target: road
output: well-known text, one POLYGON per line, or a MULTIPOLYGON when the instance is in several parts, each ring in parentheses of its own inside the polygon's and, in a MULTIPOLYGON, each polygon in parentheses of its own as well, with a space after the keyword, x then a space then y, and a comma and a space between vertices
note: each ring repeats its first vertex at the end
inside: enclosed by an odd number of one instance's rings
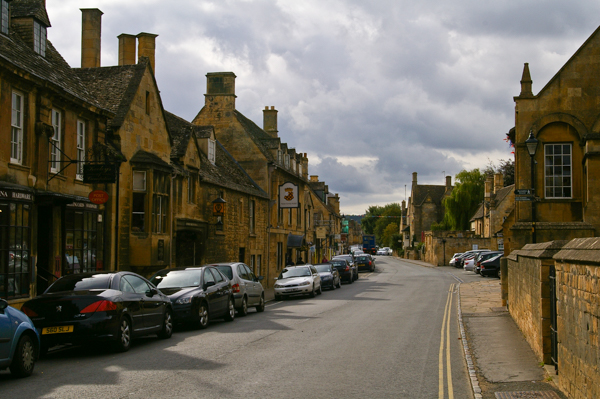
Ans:
POLYGON ((457 322, 457 293, 459 278, 464 278, 463 272, 448 268, 427 268, 390 257, 378 257, 376 272, 360 274, 360 280, 311 299, 300 298, 269 302, 264 313, 252 313, 231 323, 216 321, 203 331, 180 327, 170 339, 143 338, 135 341, 129 353, 113 354, 100 346, 67 348, 53 352, 37 363, 33 377, 16 380, 7 371, 0 372, 0 398, 265 398, 472 398, 457 322))

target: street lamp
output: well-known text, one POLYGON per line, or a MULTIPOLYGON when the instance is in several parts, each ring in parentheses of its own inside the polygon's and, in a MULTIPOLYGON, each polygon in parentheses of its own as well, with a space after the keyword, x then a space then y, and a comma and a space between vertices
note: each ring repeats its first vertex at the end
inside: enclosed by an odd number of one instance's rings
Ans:
POLYGON ((535 228, 536 216, 536 211, 535 184, 535 162, 534 158, 537 150, 537 146, 539 141, 535 138, 532 130, 531 130, 528 138, 525 142, 531 161, 531 186, 532 204, 531 208, 532 216, 532 242, 536 244, 536 232, 535 228))

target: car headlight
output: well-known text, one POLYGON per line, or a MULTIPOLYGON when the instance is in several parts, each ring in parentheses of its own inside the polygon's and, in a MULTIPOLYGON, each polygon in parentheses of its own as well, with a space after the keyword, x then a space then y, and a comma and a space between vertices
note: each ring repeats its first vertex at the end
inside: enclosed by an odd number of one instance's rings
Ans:
POLYGON ((185 298, 180 298, 175 301, 176 304, 190 304, 192 301, 193 297, 183 297, 185 298))
POLYGON ((332 278, 332 276, 328 275, 324 276, 322 276, 323 281, 324 280, 328 280, 332 278))
POLYGON ((304 282, 297 284, 300 286, 304 286, 312 284, 308 281, 304 281, 304 282))
POLYGON ((283 286, 279 284, 275 284, 274 287, 275 288, 282 288, 283 286))

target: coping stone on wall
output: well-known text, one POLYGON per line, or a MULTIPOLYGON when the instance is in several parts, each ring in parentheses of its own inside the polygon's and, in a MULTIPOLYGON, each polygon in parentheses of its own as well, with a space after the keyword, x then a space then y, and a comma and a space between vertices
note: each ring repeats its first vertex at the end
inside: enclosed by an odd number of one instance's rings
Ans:
POLYGON ((553 258, 569 241, 563 240, 557 240, 542 243, 528 244, 519 250, 518 251, 514 251, 510 254, 509 259, 517 261, 517 256, 529 257, 532 258, 549 259, 553 258), (513 257, 512 257, 515 252, 519 252, 513 257))
POLYGON ((573 261, 598 264, 600 263, 600 237, 591 237, 589 238, 577 238, 570 241, 557 253, 552 257, 556 260, 563 261, 573 261))

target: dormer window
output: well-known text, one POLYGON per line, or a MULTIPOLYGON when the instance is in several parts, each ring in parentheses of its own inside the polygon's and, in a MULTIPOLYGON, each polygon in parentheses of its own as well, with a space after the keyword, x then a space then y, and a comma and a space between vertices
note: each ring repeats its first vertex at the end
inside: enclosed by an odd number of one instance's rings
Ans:
POLYGON ((9 31, 9 5, 7 0, 1 0, 0 11, 0 32, 4 34, 8 35, 9 31))
POLYGON ((296 164, 296 163, 295 159, 292 159, 291 164, 291 168, 294 173, 297 173, 296 164))
POLYGON ((213 164, 215 164, 216 160, 216 144, 215 140, 210 140, 209 138, 208 143, 208 157, 209 161, 213 164))
POLYGON ((34 51, 44 57, 45 57, 46 53, 46 27, 42 25, 36 21, 34 21, 34 51))
POLYGON ((278 150, 277 153, 277 161, 279 165, 283 164, 283 154, 281 150, 278 150))
POLYGON ((290 158, 289 154, 286 154, 285 157, 285 168, 288 169, 290 168, 290 158))

